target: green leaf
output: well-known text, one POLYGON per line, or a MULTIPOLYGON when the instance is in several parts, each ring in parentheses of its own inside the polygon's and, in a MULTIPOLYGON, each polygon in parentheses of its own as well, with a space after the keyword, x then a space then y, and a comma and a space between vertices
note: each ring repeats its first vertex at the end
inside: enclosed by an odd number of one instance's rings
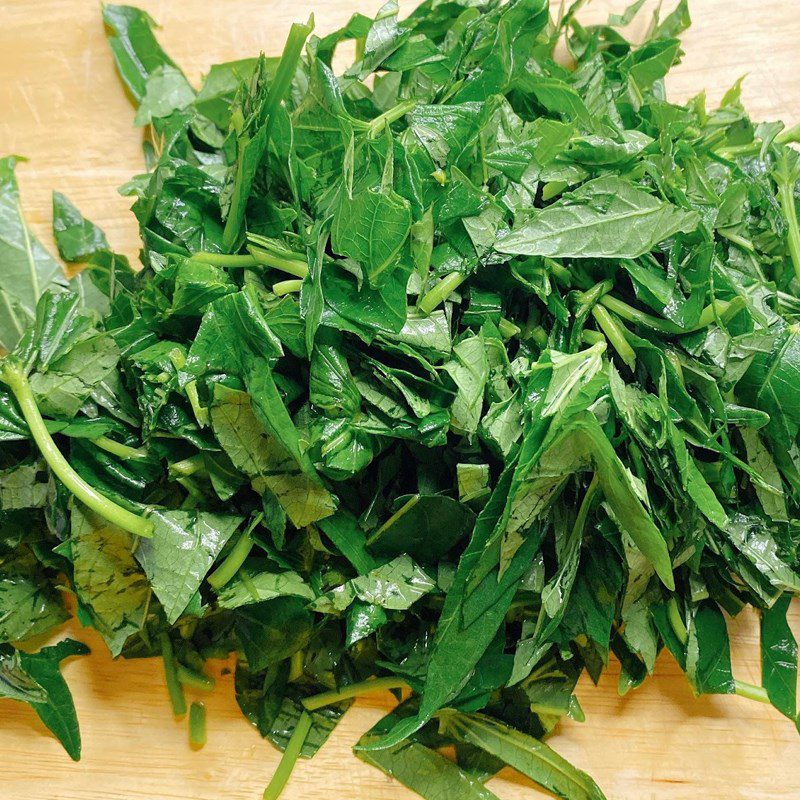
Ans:
POLYGON ((687 233, 696 229, 700 220, 696 213, 684 211, 637 188, 627 181, 616 177, 604 177, 590 181, 563 200, 531 214, 529 219, 524 219, 496 245, 502 253, 559 258, 636 258, 650 251, 658 244, 680 232, 687 233))
POLYGON ((483 336, 479 335, 464 339, 452 348, 453 360, 444 365, 444 368, 452 378, 457 387, 457 393, 451 409, 451 426, 457 432, 469 435, 476 432, 482 415, 484 394, 489 374, 489 365, 483 336))
POLYGON ((135 554, 152 586, 153 591, 161 603, 171 625, 186 609, 218 555, 243 520, 243 516, 225 515, 193 510, 189 511, 174 510, 170 511, 154 511, 149 515, 155 525, 152 539, 141 539, 135 554))
MULTIPOLYGON (((413 741, 408 741, 387 749, 376 751, 357 749, 356 754, 360 759, 382 771, 427 800, 441 800, 458 797, 464 800, 496 800, 494 794, 448 759, 428 747, 413 741)), ((373 740, 387 732, 396 720, 394 715, 387 715, 358 741, 360 746, 367 745, 373 740)))
POLYGON ((690 620, 686 662, 686 674, 696 694, 711 693, 733 693, 735 689, 731 666, 730 649, 725 619, 716 604, 709 602, 702 602, 694 611, 690 620))
POLYGON ((79 761, 81 753, 81 738, 75 708, 70 691, 60 671, 60 664, 64 659, 80 655, 87 655, 90 651, 84 644, 70 639, 65 639, 56 645, 44 648, 35 654, 19 653, 19 667, 46 692, 46 701, 28 701, 42 721, 53 733, 73 760, 79 761))
POLYGON ((19 191, 14 171, 19 159, 13 156, 0 159, 0 347, 12 351, 22 335, 34 319, 36 306, 40 296, 49 289, 59 291, 66 288, 67 283, 60 265, 45 249, 28 228, 22 215, 19 191))
POLYGON ((50 584, 42 570, 38 568, 34 559, 17 555, 12 564, 3 565, 0 569, 0 643, 21 641, 43 635, 64 622, 69 617, 58 594, 50 584))
POLYGON ((108 4, 103 6, 103 18, 109 43, 121 78, 135 101, 141 103, 147 91, 147 82, 151 75, 160 68, 168 67, 177 70, 176 66, 159 45, 153 34, 155 22, 145 11, 129 6, 108 4))
POLYGON ((140 104, 134 119, 134 125, 141 126, 152 124, 153 120, 162 117, 167 117, 175 111, 184 109, 192 103, 195 97, 194 91, 181 71, 174 67, 166 64, 158 67, 149 74, 146 81, 144 94, 140 100, 140 104))
POLYGON ((69 546, 70 558, 73 564, 73 584, 80 603, 90 616, 93 625, 103 637, 113 657, 119 655, 128 638, 143 628, 152 589, 134 557, 134 536, 110 524, 78 503, 73 503, 69 546))
POLYGON ((212 65, 207 74, 194 102, 194 108, 221 129, 226 130, 229 124, 231 113, 231 107, 236 93, 241 85, 249 81, 258 63, 258 58, 247 58, 235 61, 212 65))
POLYGON ((285 596, 267 601, 241 607, 236 609, 236 630, 250 668, 255 671, 260 671, 280 662, 306 647, 312 635, 312 614, 307 610, 305 601, 301 598, 285 596))
POLYGON ((737 393, 744 402, 768 414, 771 418, 766 431, 780 447, 789 447, 794 441, 800 427, 800 400, 795 389, 800 379, 800 332, 793 324, 779 331, 774 337, 770 351, 758 353, 753 358, 749 368, 737 385, 737 393))
POLYGON ((276 440, 268 436, 256 415, 249 395, 217 384, 211 411, 211 420, 215 433, 234 466, 255 481, 260 482, 275 496, 293 524, 299 528, 331 515, 336 509, 336 501, 319 480, 311 477, 301 470, 297 460, 284 450, 276 440))
POLYGON ((62 194, 54 191, 52 197, 53 213, 53 231, 59 253, 62 259, 69 262, 83 262, 87 260, 99 250, 107 250, 109 245, 105 235, 101 229, 89 220, 85 219, 74 205, 62 194))
POLYGON ((251 567, 244 565, 234 578, 219 591, 217 601, 220 607, 231 609, 284 596, 294 596, 312 600, 316 596, 311 588, 298 573, 289 571, 285 572, 253 572, 251 567))
POLYGON ((30 378, 31 387, 43 412, 64 417, 74 417, 94 390, 108 378, 116 368, 119 357, 119 350, 113 338, 107 333, 95 333, 84 337, 60 357, 50 363, 46 372, 35 372, 30 378))
POLYGON ((568 800, 603 800, 604 794, 589 776, 569 763, 544 743, 530 736, 506 726, 482 714, 466 714, 449 710, 441 714, 441 722, 446 732, 460 741, 479 747, 520 772, 556 796, 568 800))
POLYGON ((393 557, 405 553, 425 563, 435 563, 451 550, 453 546, 471 532, 475 518, 473 512, 459 502, 445 496, 432 495, 426 496, 417 494, 398 498, 399 507, 369 538, 367 545, 370 552, 386 557, 393 557))
POLYGON ((795 722, 797 715, 796 697, 797 693, 797 660, 798 656, 797 643, 787 622, 787 614, 791 601, 791 595, 784 595, 770 608, 762 612, 761 625, 761 649, 762 681, 770 701, 776 709, 795 722))
POLYGON ((412 221, 409 202, 390 187, 379 186, 363 189, 350 196, 341 193, 331 231, 331 246, 336 253, 353 259, 360 264, 370 285, 374 288, 383 284, 393 268, 401 249, 409 235, 412 221))
POLYGON ((435 584, 428 574, 407 555, 401 555, 388 562, 333 589, 317 598, 312 605, 317 610, 325 612, 343 611, 356 599, 390 610, 399 611, 407 609, 425 595, 434 589, 435 584))

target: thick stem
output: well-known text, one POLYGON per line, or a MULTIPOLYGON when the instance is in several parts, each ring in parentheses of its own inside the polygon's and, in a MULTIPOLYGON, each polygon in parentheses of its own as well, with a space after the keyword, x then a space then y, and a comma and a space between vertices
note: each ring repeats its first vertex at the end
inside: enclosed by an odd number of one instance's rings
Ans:
POLYGON ((325 692, 306 698, 301 702, 308 712, 368 693, 387 690, 408 688, 407 682, 395 676, 371 679, 346 686, 338 690, 325 692))
POLYGON ((186 713, 186 703, 181 684, 178 675, 177 667, 171 641, 167 633, 161 633, 159 637, 165 673, 165 677, 168 691, 174 715, 179 718, 186 713))
POLYGON ((208 692, 213 690, 215 686, 215 680, 204 674, 191 669, 178 662, 176 669, 177 677, 181 685, 200 691, 204 691, 208 692))
POLYGON ((721 229, 717 229, 717 233, 724 238, 746 251, 751 253, 755 253, 755 247, 752 242, 737 234, 721 229))
POLYGON ((429 314, 436 308, 454 291, 463 283, 467 276, 465 273, 457 272, 452 272, 439 281, 420 301, 418 305, 419 310, 425 314, 429 314))
POLYGON ((259 263, 255 257, 251 255, 236 255, 207 252, 199 252, 192 255, 190 260, 209 264, 220 267, 235 268, 246 268, 255 266, 259 263))
POLYGON ((384 128, 386 124, 391 124, 400 119, 416 107, 417 103, 414 99, 400 102, 400 103, 371 120, 368 126, 368 136, 371 138, 377 137, 384 128))
POLYGON ((141 448, 135 448, 115 441, 105 436, 100 436, 90 441, 97 447, 125 460, 143 460, 149 457, 147 451, 141 448))
POLYGON ((239 538, 228 555, 222 563, 212 574, 208 576, 207 581, 213 588, 218 590, 232 580, 247 558, 253 546, 253 540, 249 531, 245 531, 239 538))
POLYGON ((592 315, 612 346, 631 371, 635 370, 636 362, 636 354, 626 339, 623 327, 609 311, 603 305, 597 305, 592 308, 592 315))
POLYGON ((287 273, 301 279, 305 278, 308 273, 308 266, 306 262, 300 259, 289 258, 277 255, 266 250, 253 247, 251 252, 257 264, 270 267, 287 273))
POLYGON ((498 323, 498 329, 504 340, 508 340, 520 334, 521 330, 519 327, 502 316, 498 323))
POLYGON ((297 724, 288 742, 278 767, 263 794, 263 800, 277 800, 282 792, 291 775, 294 766, 301 752, 303 745, 311 727, 312 721, 309 713, 303 712, 298 720, 297 724))
POLYGON ((189 713, 189 734, 190 746, 194 749, 200 749, 206 744, 206 710, 205 705, 201 702, 192 702, 189 713))
POLYGON ((741 309, 740 297, 732 301, 716 300, 710 304, 703 310, 697 325, 688 328, 684 328, 668 320, 661 319, 641 311, 611 295, 604 295, 600 300, 601 304, 627 321, 668 334, 679 335, 694 332, 705 328, 718 318, 724 319, 741 309))
POLYGON ((116 526, 138 536, 149 537, 153 535, 153 522, 129 511, 103 495, 85 481, 69 464, 48 432, 34 397, 27 377, 19 366, 12 363, 5 363, 0 370, 0 380, 7 384, 16 398, 32 436, 42 455, 54 474, 76 498, 89 508, 116 526))
POLYGON ((272 292, 277 296, 283 296, 292 293, 300 292, 302 285, 302 280, 296 279, 291 279, 275 283, 272 288, 272 292))

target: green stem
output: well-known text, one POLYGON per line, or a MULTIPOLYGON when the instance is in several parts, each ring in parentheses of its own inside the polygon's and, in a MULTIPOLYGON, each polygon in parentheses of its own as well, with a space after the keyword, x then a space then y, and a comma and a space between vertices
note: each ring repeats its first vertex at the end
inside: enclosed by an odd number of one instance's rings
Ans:
POLYGON ((783 212, 788 224, 788 241, 790 253, 796 277, 800 282, 800 227, 798 220, 794 195, 794 181, 785 180, 779 183, 779 198, 783 212))
POLYGON ((269 784, 263 794, 263 800, 277 800, 288 782, 294 766, 300 754, 306 738, 311 728, 312 720, 308 713, 303 712, 300 717, 283 753, 281 760, 269 784))
POLYGON ((212 691, 215 686, 215 680, 204 674, 191 669, 182 664, 178 663, 176 669, 177 677, 181 685, 200 691, 212 691))
POLYGON ((301 649, 292 654, 290 658, 290 666, 288 678, 288 682, 294 682, 300 679, 304 672, 304 667, 305 651, 301 649))
POLYGON ((599 331, 588 329, 584 329, 581 333, 581 340, 586 344, 592 346, 602 341, 606 341, 606 337, 599 331))
POLYGON ((734 680, 735 692, 738 695, 761 703, 770 704, 769 698, 765 689, 762 687, 738 680, 734 680))
POLYGON ((164 632, 159 635, 166 682, 168 691, 174 715, 179 718, 186 713, 186 703, 181 684, 178 676, 178 672, 171 641, 168 634, 164 632))
POLYGON ((675 634, 683 646, 688 642, 688 632, 685 624, 681 616, 676 599, 672 597, 667 604, 668 618, 675 634))
POLYGON ((627 321, 647 327, 664 333, 678 335, 694 332, 703 329, 717 319, 726 319, 738 312, 741 308, 740 298, 736 298, 732 301, 715 300, 704 309, 697 324, 693 327, 685 328, 670 321, 658 318, 641 311, 610 295, 604 295, 599 302, 608 309, 627 321))
POLYGON ((173 463, 169 467, 169 472, 171 476, 179 476, 184 478, 189 477, 205 469, 205 464, 203 454, 197 454, 173 463))
POLYGON ((718 234, 732 243, 747 251, 752 253, 755 252, 755 247, 750 241, 739 235, 722 229, 717 229, 718 234))
POLYGON ((391 124, 400 119, 416 107, 417 102, 413 100, 407 100, 399 103, 395 106, 376 117, 368 123, 367 133, 370 138, 374 138, 382 132, 386 124, 391 124))
POLYGON ((612 346, 631 371, 635 371, 636 361, 636 354, 626 339, 624 328, 610 312, 603 305, 595 305, 592 309, 592 315, 612 346))
POLYGON ((566 189, 569 187, 569 183, 565 181, 552 181, 545 184, 542 189, 542 200, 546 202, 553 199, 562 193, 566 189))
POLYGON ((190 259, 194 261, 209 264, 220 267, 235 268, 246 268, 256 266, 259 262, 253 255, 237 255, 207 252, 199 252, 192 255, 190 259))
POLYGON ((189 714, 189 736, 190 746, 194 749, 200 749, 205 745, 207 737, 206 726, 206 709, 204 703, 195 701, 191 703, 189 714))
POLYGON ((697 324, 694 328, 689 329, 690 332, 703 329, 718 320, 721 322, 727 322, 739 313, 745 306, 745 302, 743 298, 737 296, 733 300, 729 301, 717 300, 707 306, 702 311, 697 324))
POLYGON ((147 459, 148 455, 147 451, 141 448, 135 448, 115 441, 105 436, 100 436, 90 441, 96 446, 104 450, 125 460, 140 460, 147 459))
POLYGON ((498 323, 498 329, 503 339, 507 341, 520 333, 521 329, 516 325, 502 316, 498 323))
POLYGON ((419 310, 425 314, 429 314, 436 308, 454 291, 462 284, 467 277, 466 273, 458 272, 452 272, 439 281, 420 301, 418 305, 419 310))
MULTIPOLYGON (((253 540, 252 533, 261 523, 264 518, 264 513, 260 510, 253 518, 224 560, 207 578, 210 585, 215 589, 219 589, 231 580, 244 563, 253 548, 253 540)), ((255 597, 258 598, 258 592, 255 597)))
POLYGON ((232 580, 247 558, 254 544, 251 534, 252 527, 243 533, 239 538, 228 555, 220 565, 212 574, 208 576, 207 581, 214 589, 218 590, 232 580))
POLYGON ((301 279, 305 278, 308 273, 308 265, 304 260, 280 256, 265 250, 252 247, 251 252, 257 264, 270 267, 287 273, 301 279))
MULTIPOLYGON (((757 155, 761 151, 762 143, 759 139, 747 144, 731 146, 717 151, 719 155, 727 158, 739 156, 757 155)), ((774 143, 783 145, 800 142, 800 122, 792 127, 782 130, 775 138, 774 143)))
POLYGON ((34 397, 28 379, 18 364, 6 362, 0 369, 0 380, 7 384, 15 396, 32 436, 42 455, 55 475, 78 500, 116 526, 138 536, 151 537, 153 532, 153 522, 122 507, 100 493, 86 482, 69 464, 48 432, 34 397))
POLYGON ((785 129, 777 135, 775 141, 780 144, 796 143, 800 142, 800 122, 789 128, 785 129))
POLYGON ((283 296, 287 294, 298 292, 301 290, 302 284, 302 280, 296 279, 291 279, 275 283, 272 288, 272 292, 277 296, 283 296))
POLYGON ((586 490, 573 526, 571 538, 582 538, 592 503, 599 487, 599 479, 597 473, 594 473, 591 481, 586 490))
POLYGON ((387 690, 408 688, 407 682, 395 676, 372 679, 348 685, 338 690, 324 692, 304 699, 302 703, 307 711, 311 711, 368 693, 387 690))
POLYGON ((531 329, 529 336, 539 348, 543 350, 547 347, 549 339, 548 340, 548 335, 543 326, 539 325, 531 329))

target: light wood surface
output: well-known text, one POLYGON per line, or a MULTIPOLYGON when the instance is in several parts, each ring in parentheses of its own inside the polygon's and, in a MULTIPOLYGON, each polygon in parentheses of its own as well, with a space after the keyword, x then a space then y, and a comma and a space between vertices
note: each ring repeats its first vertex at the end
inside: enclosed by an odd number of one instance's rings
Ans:
MULTIPOLYGON (((210 741, 200 753, 190 751, 185 723, 173 722, 158 661, 112 662, 99 638, 73 623, 67 632, 91 645, 93 656, 72 661, 65 670, 76 700, 84 740, 84 760, 74 765, 26 706, 0 700, 0 800, 256 800, 275 767, 279 755, 243 720, 234 702, 232 678, 221 674, 215 692, 206 698, 210 741)), ((139 132, 132 127, 133 112, 119 85, 103 35, 97 0, 0 0, 0 153, 17 153, 31 159, 18 172, 28 219, 43 241, 50 243, 50 191, 65 192, 87 216, 102 226, 114 247, 135 258, 138 246, 135 221, 114 189, 142 167, 139 132)), ((564 722, 550 741, 557 750, 593 775, 611 800, 736 800, 797 800, 800 796, 800 737, 789 722, 767 707, 734 697, 693 698, 681 672, 668 656, 659 658, 655 677, 623 699, 616 694, 618 670, 613 662, 598 689, 584 681, 578 691, 588 722, 564 722)), ((672 96, 683 100, 705 88, 713 104, 741 74, 748 73, 743 96, 755 118, 800 120, 800 21, 796 0, 694 0, 695 27, 684 38, 685 60, 668 81, 672 96)), ((369 0, 215 0, 138 0, 161 24, 160 41, 194 81, 215 62, 266 52, 279 53, 291 22, 314 12, 318 31, 328 31, 344 22, 352 11, 374 12, 380 4, 369 0)), ((284 795, 287 800, 406 800, 415 796, 351 756, 350 746, 389 704, 389 696, 361 703, 347 716, 318 757, 298 767, 284 795)), ((746 613, 731 625, 735 672, 739 679, 758 682, 757 620, 746 613)), ((532 785, 506 771, 489 785, 504 800, 541 797, 532 785)), ((581 14, 583 20, 598 21, 627 3, 596 0, 581 14)), ((795 606, 792 616, 795 633, 800 635, 800 614, 795 606)))

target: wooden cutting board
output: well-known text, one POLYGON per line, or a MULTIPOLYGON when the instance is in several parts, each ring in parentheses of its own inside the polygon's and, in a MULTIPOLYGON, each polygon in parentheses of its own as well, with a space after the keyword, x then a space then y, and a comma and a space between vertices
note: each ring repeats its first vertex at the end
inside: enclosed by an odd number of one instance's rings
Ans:
MULTIPOLYGON (((112 662, 99 638, 73 623, 68 633, 89 643, 94 655, 68 663, 65 672, 74 693, 83 734, 83 761, 74 765, 26 706, 0 700, 0 800, 257 800, 279 757, 245 722, 234 703, 232 679, 219 663, 217 690, 207 698, 209 742, 199 754, 189 750, 186 725, 172 720, 159 661, 112 662)), ((50 244, 50 191, 65 192, 86 215, 104 228, 113 246, 134 258, 139 247, 128 199, 119 197, 114 189, 142 168, 140 133, 132 127, 133 113, 118 80, 104 39, 97 0, 0 0, 0 154, 17 153, 31 160, 18 171, 27 217, 42 240, 50 244)), ((613 663, 598 688, 582 682, 578 694, 588 718, 584 724, 565 721, 550 741, 557 750, 594 776, 610 800, 735 800, 797 800, 800 796, 800 738, 791 723, 769 708, 733 696, 694 699, 681 672, 667 655, 658 660, 655 677, 623 699, 616 692, 618 670, 613 663)), ((747 74, 743 96, 755 119, 800 119, 800 21, 795 0, 694 0, 695 25, 684 41, 685 61, 668 80, 671 96, 684 100, 706 87, 711 104, 743 73, 747 74)), ((138 0, 163 25, 159 40, 194 81, 215 62, 281 50, 290 23, 314 13, 318 32, 339 27, 353 11, 374 12, 381 3, 370 0, 223 0, 138 0)), ((314 761, 299 765, 284 795, 289 800, 401 800, 417 797, 351 756, 350 747, 390 704, 389 695, 361 703, 349 714, 314 761)), ((758 683, 757 619, 746 613, 731 625, 736 677, 758 683)), ((489 785, 503 800, 542 797, 532 784, 507 771, 489 785)), ((626 6, 626 2, 596 0, 580 17, 593 23, 626 6)), ((795 634, 800 634, 800 613, 793 608, 795 634)))

